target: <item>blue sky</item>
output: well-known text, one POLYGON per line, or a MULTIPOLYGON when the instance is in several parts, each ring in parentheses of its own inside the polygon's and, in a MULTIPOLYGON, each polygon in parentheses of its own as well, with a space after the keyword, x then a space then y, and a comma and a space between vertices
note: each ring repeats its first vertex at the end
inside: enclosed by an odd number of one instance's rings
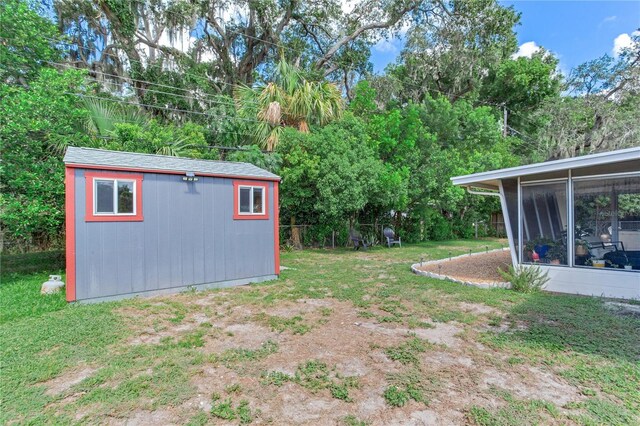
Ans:
MULTIPOLYGON (((601 56, 606 53, 613 55, 614 41, 622 34, 629 35, 640 28, 640 1, 539 1, 503 0, 500 4, 513 7, 522 14, 520 24, 515 28, 520 46, 524 45, 522 53, 530 51, 532 47, 542 46, 551 51, 560 59, 560 67, 563 72, 567 72, 572 68, 584 62, 601 56)), ((372 50, 371 60, 376 72, 382 72, 388 63, 394 62, 402 46, 400 39, 379 42, 372 50)), ((617 42, 624 44, 626 37, 622 36, 617 42)))

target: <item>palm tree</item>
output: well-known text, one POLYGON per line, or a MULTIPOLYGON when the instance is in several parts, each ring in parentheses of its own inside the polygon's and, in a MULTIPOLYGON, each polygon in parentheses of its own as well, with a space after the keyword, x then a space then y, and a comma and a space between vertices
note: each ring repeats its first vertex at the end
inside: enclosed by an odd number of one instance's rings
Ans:
POLYGON ((115 124, 120 123, 130 123, 139 125, 144 128, 149 119, 143 111, 136 107, 121 105, 115 100, 110 99, 90 98, 83 98, 85 107, 89 113, 85 124, 85 128, 88 133, 94 136, 111 136, 115 129, 115 124))
POLYGON ((298 69, 281 58, 276 67, 276 73, 272 82, 251 87, 241 86, 234 92, 240 115, 247 118, 258 118, 258 123, 254 128, 254 136, 263 147, 269 151, 273 151, 276 147, 283 129, 287 127, 292 127, 306 133, 310 131, 309 127, 310 123, 325 124, 342 116, 344 104, 340 91, 334 84, 323 81, 319 82, 314 82, 306 80, 298 69))
MULTIPOLYGON (((150 119, 148 115, 141 109, 135 106, 123 105, 111 99, 105 98, 84 98, 84 104, 89 113, 84 124, 85 130, 91 135, 98 138, 102 137, 107 138, 114 136, 116 129, 116 124, 121 123, 127 123, 137 125, 142 129, 146 129, 150 119)), ((173 138, 167 141, 156 150, 156 154, 179 157, 187 155, 191 146, 185 138, 173 138)))

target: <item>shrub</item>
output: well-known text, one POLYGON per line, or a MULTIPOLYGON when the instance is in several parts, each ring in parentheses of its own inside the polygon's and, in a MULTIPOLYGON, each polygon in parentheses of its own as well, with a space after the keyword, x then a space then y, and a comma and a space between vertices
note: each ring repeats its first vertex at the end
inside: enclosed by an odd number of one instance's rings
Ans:
POLYGON ((400 407, 405 405, 409 401, 411 397, 406 391, 402 390, 395 386, 389 386, 384 392, 383 396, 388 404, 395 407, 400 407))
POLYGON ((452 224, 440 215, 435 214, 430 217, 433 221, 431 228, 431 239, 438 241, 451 239, 453 236, 452 224))
POLYGON ((515 268, 511 265, 507 271, 497 270, 504 279, 511 283, 512 290, 524 293, 531 293, 540 291, 549 280, 548 274, 542 271, 539 267, 535 266, 528 267, 520 266, 515 268))

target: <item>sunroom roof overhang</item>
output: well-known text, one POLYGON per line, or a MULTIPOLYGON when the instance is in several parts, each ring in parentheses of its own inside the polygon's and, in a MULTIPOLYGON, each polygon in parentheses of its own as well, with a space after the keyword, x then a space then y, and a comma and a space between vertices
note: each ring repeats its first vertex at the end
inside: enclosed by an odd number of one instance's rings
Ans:
POLYGON ((634 172, 640 171, 640 147, 626 149, 546 162, 527 165, 455 177, 451 178, 453 185, 489 189, 498 189, 501 180, 521 177, 527 180, 547 180, 567 177, 569 170, 576 171, 573 176, 579 176, 634 172))

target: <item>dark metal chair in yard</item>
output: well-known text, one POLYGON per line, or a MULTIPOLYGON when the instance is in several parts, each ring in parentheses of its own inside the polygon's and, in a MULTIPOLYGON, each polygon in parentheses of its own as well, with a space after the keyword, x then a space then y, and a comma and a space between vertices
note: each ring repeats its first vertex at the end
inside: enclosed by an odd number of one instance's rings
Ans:
POLYGON ((368 242, 365 240, 359 232, 352 228, 349 230, 350 240, 353 242, 354 246, 354 250, 359 250, 361 247, 366 250, 369 246, 368 242))
POLYGON ((383 233, 386 239, 388 247, 391 248, 393 244, 398 244, 401 248, 401 239, 399 236, 396 240, 396 237, 395 233, 392 228, 386 227, 388 228, 384 228, 383 233))

